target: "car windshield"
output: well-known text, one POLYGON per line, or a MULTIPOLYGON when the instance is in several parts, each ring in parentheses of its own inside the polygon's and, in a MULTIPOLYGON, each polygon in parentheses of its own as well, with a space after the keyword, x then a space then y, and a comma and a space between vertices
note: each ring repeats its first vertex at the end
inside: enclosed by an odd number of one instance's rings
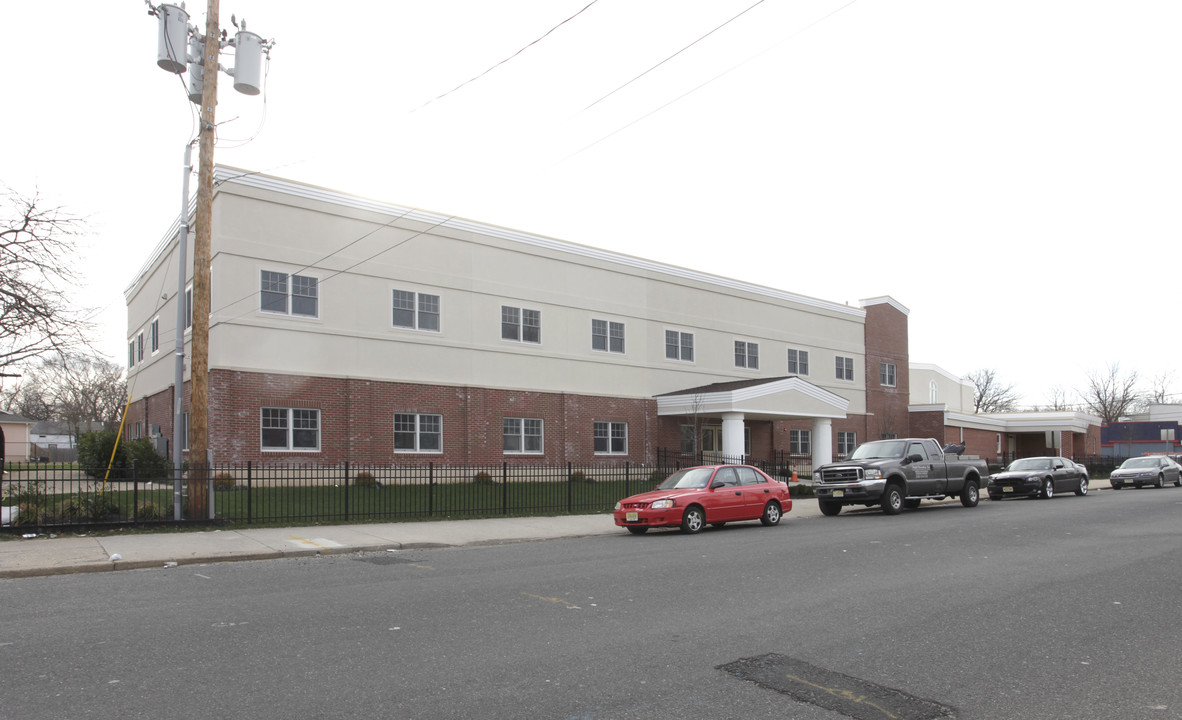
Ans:
POLYGON ((1014 461, 1008 468, 1009 471, 1040 471, 1050 469, 1050 460, 1046 458, 1026 458, 1014 461))
POLYGON ((1141 458, 1132 458, 1127 460, 1122 463, 1121 468, 1151 468, 1159 466, 1157 458, 1151 457, 1143 457, 1141 458))
POLYGON ((898 440, 868 442, 857 447, 849 457, 850 460, 865 460, 879 458, 902 458, 907 445, 906 441, 898 440))
POLYGON ((676 489, 691 489, 706 488, 714 472, 714 468, 689 468, 674 473, 660 484, 657 489, 665 490, 676 489))

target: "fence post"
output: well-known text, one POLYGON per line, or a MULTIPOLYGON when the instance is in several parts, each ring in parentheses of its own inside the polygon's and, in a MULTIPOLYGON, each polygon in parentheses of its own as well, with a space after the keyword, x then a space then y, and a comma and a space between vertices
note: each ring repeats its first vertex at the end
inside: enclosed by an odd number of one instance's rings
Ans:
POLYGON ((508 492, 507 469, 507 462, 502 461, 502 511, 504 515, 508 515, 508 492))
POLYGON ((573 466, 570 460, 567 463, 567 511, 568 513, 572 512, 573 504, 573 482, 572 478, 573 474, 573 466))
POLYGON ((247 491, 247 523, 251 523, 253 519, 252 504, 253 497, 252 486, 252 461, 247 460, 247 475, 246 479, 247 491))
POLYGON ((629 490, 630 482, 630 468, 631 466, 630 461, 626 461, 625 466, 625 474, 624 493, 624 497, 628 497, 632 494, 629 490))
POLYGON ((344 491, 344 515, 347 522, 350 518, 350 497, 349 482, 350 478, 349 465, 349 461, 344 461, 344 476, 342 484, 344 491))
POLYGON ((435 482, 434 477, 434 464, 433 461, 429 463, 429 482, 428 505, 428 517, 433 516, 435 482))

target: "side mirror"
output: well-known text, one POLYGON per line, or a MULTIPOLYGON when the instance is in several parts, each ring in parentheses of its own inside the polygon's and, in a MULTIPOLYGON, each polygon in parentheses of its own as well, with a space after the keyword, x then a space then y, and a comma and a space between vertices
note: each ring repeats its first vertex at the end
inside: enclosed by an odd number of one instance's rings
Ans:
POLYGON ((912 453, 914 454, 908 455, 906 459, 908 463, 922 462, 924 460, 923 456, 917 453, 912 453))

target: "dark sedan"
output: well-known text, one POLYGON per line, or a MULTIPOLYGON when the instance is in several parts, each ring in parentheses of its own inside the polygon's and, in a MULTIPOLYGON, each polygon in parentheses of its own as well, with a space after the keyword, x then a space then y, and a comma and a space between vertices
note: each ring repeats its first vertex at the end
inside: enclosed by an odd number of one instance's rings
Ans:
POLYGON ((1056 492, 1071 491, 1080 496, 1087 495, 1089 482, 1086 467, 1064 457, 1033 457, 1015 460, 1003 472, 991 477, 987 487, 990 500, 997 500, 1007 497, 1018 496, 1037 497, 1048 499, 1054 496, 1056 492))

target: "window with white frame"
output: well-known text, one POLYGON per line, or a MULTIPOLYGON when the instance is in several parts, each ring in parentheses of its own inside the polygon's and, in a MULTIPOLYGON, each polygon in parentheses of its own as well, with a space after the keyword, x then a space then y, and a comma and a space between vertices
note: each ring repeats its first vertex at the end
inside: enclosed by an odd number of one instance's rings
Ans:
POLYGON ((540 343, 541 324, 540 311, 507 306, 501 306, 501 327, 502 339, 520 342, 533 343, 540 343))
POLYGON ((539 454, 543 452, 543 420, 534 418, 503 418, 503 451, 508 454, 526 453, 539 454))
POLYGON ((314 277, 266 270, 262 270, 260 278, 260 310, 265 312, 307 317, 318 317, 318 279, 314 277))
POLYGON ((261 411, 261 434, 263 450, 280 450, 315 451, 320 449, 320 411, 315 409, 268 407, 263 407, 261 411))
POLYGON ((697 451, 697 434, 693 425, 682 425, 680 428, 680 450, 683 455, 694 455, 697 451))
POLYGON ((744 341, 734 341, 735 366, 750 369, 758 369, 759 365, 758 344, 744 341))
POLYGON ((135 352, 135 341, 129 341, 128 352, 128 367, 132 368, 136 365, 135 352))
POLYGON ((150 350, 152 354, 154 354, 159 351, 159 317, 153 319, 150 325, 150 331, 149 335, 150 341, 150 350))
POLYGON ((854 359, 850 357, 837 356, 835 359, 835 379, 852 381, 854 378, 854 359))
POLYGON ((809 351, 789 348, 787 352, 788 373, 801 376, 809 376, 809 351))
POLYGON ((616 353, 625 353, 625 323, 596 319, 592 319, 592 350, 616 353))
POLYGON ((857 444, 856 432, 837 431, 837 452, 840 458, 845 458, 853 451, 857 444))
POLYGON ((185 307, 184 318, 185 316, 185 330, 187 331, 191 328, 193 321, 193 290, 191 285, 186 288, 184 299, 185 307))
POLYGON ((144 358, 144 334, 142 331, 137 335, 136 345, 137 362, 143 362, 144 358))
POLYGON ((930 404, 937 404, 939 395, 938 390, 938 385, 935 380, 931 380, 929 386, 929 400, 930 404))
POLYGON ((683 332, 674 330, 665 330, 666 359, 669 359, 690 362, 694 361, 694 337, 692 333, 683 332))
POLYGON ((188 450, 190 446, 190 440, 189 436, 190 428, 190 415, 188 411, 182 413, 182 450, 188 450))
POLYGON ((594 445, 594 453, 599 454, 627 454, 627 424, 623 422, 617 422, 595 421, 593 425, 594 445))
POLYGON ((436 295, 400 290, 393 290, 393 326, 397 327, 438 332, 440 328, 440 297, 436 295))
POLYGON ((896 387, 896 365, 893 363, 882 362, 880 365, 880 385, 891 387, 896 387))
POLYGON ((791 455, 811 455, 811 430, 789 430, 790 452, 791 455))
POLYGON ((442 415, 436 414, 394 413, 394 452, 399 453, 442 453, 442 415))

